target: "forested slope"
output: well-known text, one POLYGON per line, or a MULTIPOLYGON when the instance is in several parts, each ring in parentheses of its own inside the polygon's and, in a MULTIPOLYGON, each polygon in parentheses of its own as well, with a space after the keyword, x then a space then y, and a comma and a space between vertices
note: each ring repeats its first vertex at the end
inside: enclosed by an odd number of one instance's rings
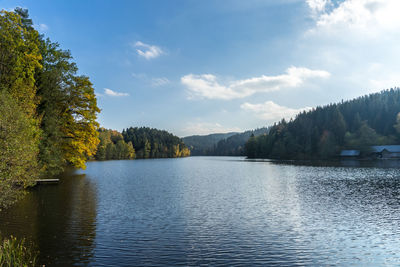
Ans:
POLYGON ((248 140, 251 136, 257 136, 269 133, 269 127, 260 128, 254 130, 244 131, 246 132, 236 134, 229 137, 225 139, 220 140, 214 147, 212 151, 212 155, 219 156, 245 156, 245 145, 248 140))
POLYGON ((191 154, 191 155, 196 156, 207 155, 211 155, 214 153, 214 149, 218 142, 220 141, 236 134, 238 134, 234 132, 229 132, 231 133, 221 133, 205 135, 197 135, 189 136, 182 138, 182 139, 186 145, 190 148, 191 154))
POLYGON ((246 144, 246 155, 250 158, 308 159, 323 158, 330 158, 338 155, 341 149, 356 149, 366 152, 373 145, 399 144, 400 116, 400 90, 396 88, 364 96, 348 101, 316 108, 310 111, 300 113, 293 121, 287 122, 283 120, 271 128, 269 134, 250 138, 246 144))

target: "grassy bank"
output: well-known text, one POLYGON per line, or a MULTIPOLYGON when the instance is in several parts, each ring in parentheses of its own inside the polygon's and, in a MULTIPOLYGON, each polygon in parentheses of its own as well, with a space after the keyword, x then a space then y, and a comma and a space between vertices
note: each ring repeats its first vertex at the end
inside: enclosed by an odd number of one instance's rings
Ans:
POLYGON ((32 246, 27 246, 25 239, 19 240, 15 237, 11 236, 10 238, 6 239, 0 238, 1 241, 0 246, 0 266, 18 266, 25 267, 36 266, 37 252, 33 250, 32 246))

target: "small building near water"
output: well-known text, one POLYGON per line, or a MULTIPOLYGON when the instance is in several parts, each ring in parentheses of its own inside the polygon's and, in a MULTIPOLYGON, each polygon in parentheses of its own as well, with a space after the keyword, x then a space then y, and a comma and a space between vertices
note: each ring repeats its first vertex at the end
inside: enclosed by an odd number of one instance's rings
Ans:
POLYGON ((342 150, 340 154, 340 157, 349 158, 355 158, 360 156, 360 151, 358 150, 342 150))
POLYGON ((373 146, 371 147, 373 155, 374 155, 379 158, 400 158, 400 145, 386 145, 382 146, 373 146))

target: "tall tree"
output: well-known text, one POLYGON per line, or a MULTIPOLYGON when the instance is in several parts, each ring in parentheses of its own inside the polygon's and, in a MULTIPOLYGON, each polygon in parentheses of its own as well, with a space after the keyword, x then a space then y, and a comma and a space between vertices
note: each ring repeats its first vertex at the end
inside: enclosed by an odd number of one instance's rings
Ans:
POLYGON ((397 115, 396 120, 396 125, 395 123, 394 127, 399 134, 400 134, 400 111, 397 115))
POLYGON ((68 98, 69 98, 67 85, 69 81, 77 71, 77 67, 72 61, 72 57, 69 51, 64 51, 59 48, 59 44, 53 43, 48 39, 41 38, 39 47, 42 55, 42 62, 43 68, 36 72, 35 78, 38 89, 38 94, 40 101, 37 110, 42 119, 41 123, 41 127, 43 134, 40 144, 40 162, 44 169, 46 175, 54 175, 62 172, 67 163, 62 146, 65 134, 62 130, 65 120, 65 110, 68 105, 68 98))
POLYGON ((42 57, 39 50, 38 32, 31 28, 25 28, 20 16, 14 12, 0 11, 0 89, 8 92, 17 102, 24 112, 31 118, 35 118, 36 108, 38 101, 36 94, 36 89, 34 75, 35 71, 41 67, 40 61, 42 57))
POLYGON ((34 184, 40 170, 37 163, 38 147, 38 142, 39 130, 26 115, 26 114, 18 104, 18 102, 5 92, 0 92, 0 193, 0 209, 7 206, 16 200, 21 194, 21 188, 25 188, 34 184))
POLYGON ((1 11, 0 14, 0 193, 0 207, 10 204, 18 195, 19 190, 15 190, 17 186, 27 187, 32 184, 39 173, 39 168, 37 163, 38 149, 38 144, 40 136, 39 119, 36 113, 36 107, 38 100, 36 96, 36 89, 34 77, 35 70, 42 68, 40 62, 41 57, 38 46, 38 33, 31 27, 27 29, 19 15, 13 12, 1 11))
POLYGON ((97 106, 97 102, 92 84, 86 76, 75 76, 67 82, 67 99, 64 107, 62 107, 64 124, 61 130, 64 135, 63 143, 62 146, 66 161, 78 168, 85 168, 85 164, 87 157, 94 156, 99 142, 97 128, 98 130, 99 125, 97 121, 97 113, 101 111, 97 106))

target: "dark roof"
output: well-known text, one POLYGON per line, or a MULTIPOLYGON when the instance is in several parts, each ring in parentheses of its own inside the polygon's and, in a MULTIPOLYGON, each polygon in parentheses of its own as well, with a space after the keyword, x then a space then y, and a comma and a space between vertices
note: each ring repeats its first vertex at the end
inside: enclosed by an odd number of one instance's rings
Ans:
POLYGON ((380 153, 384 150, 387 150, 389 152, 396 153, 400 153, 400 145, 386 145, 382 146, 373 146, 371 147, 373 151, 373 152, 380 153))
POLYGON ((342 150, 340 154, 340 156, 358 156, 360 155, 360 151, 358 150, 342 150))

